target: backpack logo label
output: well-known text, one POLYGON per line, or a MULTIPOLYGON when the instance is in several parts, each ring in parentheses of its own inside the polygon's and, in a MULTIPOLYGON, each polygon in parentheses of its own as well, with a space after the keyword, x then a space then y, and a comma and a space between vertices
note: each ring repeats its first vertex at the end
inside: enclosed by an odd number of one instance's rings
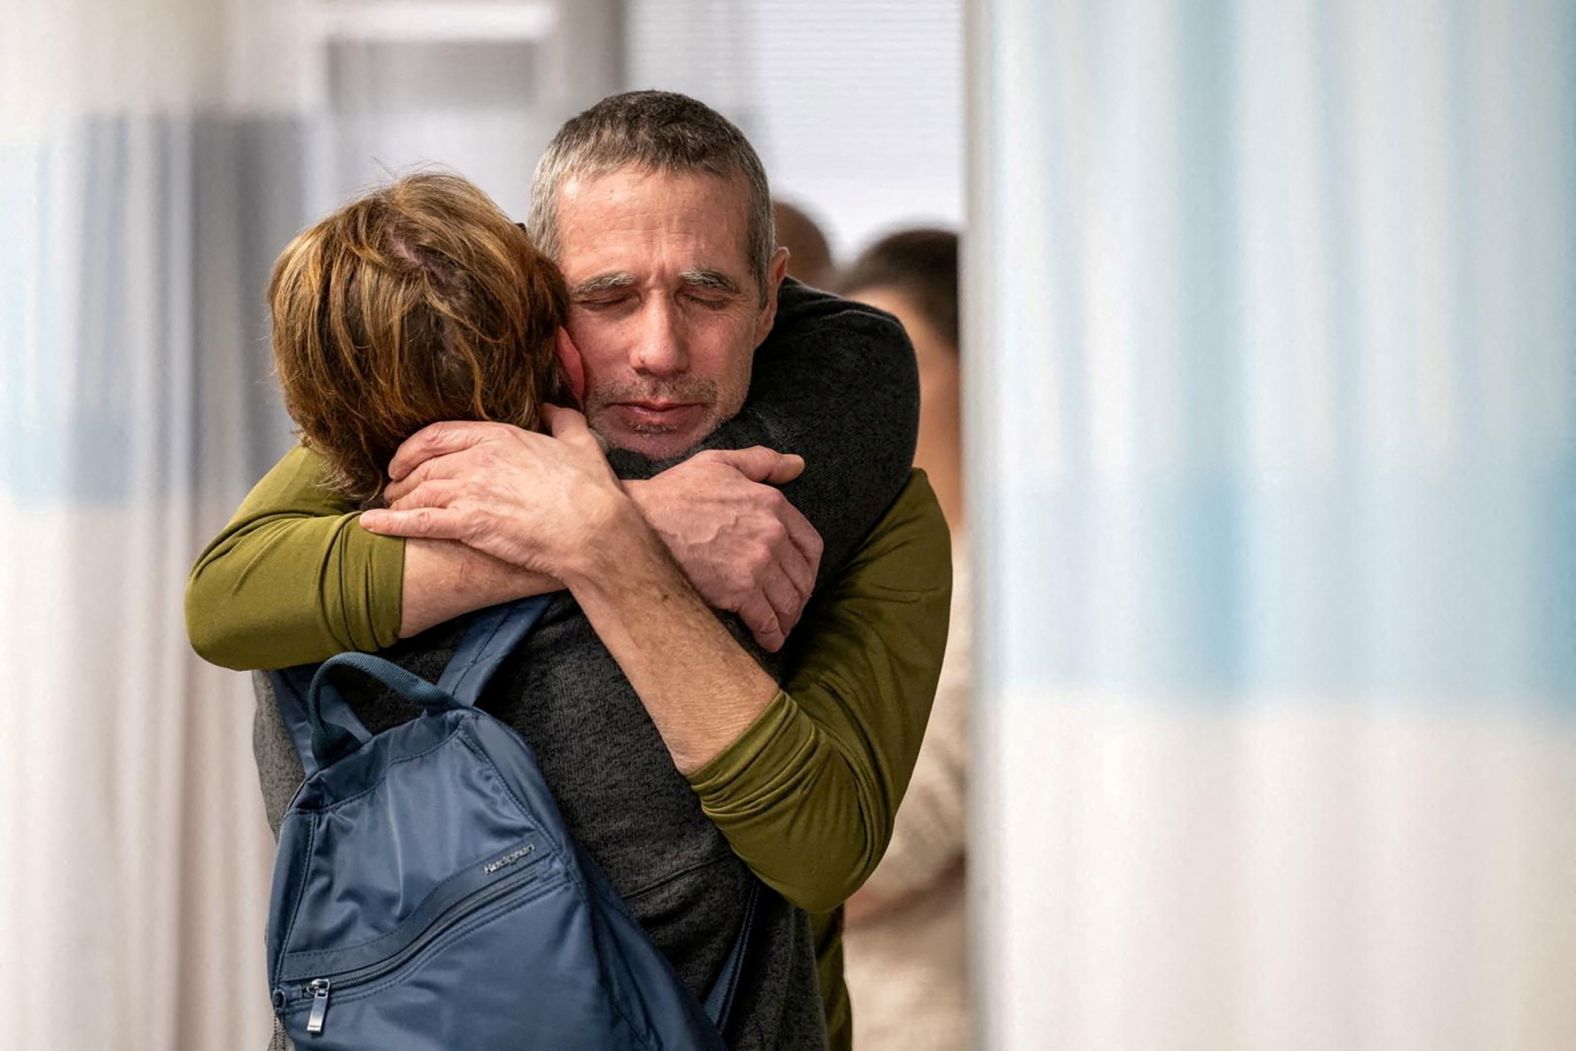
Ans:
POLYGON ((526 845, 498 859, 483 866, 482 871, 485 875, 490 875, 521 860, 532 853, 534 849, 534 845, 526 845))

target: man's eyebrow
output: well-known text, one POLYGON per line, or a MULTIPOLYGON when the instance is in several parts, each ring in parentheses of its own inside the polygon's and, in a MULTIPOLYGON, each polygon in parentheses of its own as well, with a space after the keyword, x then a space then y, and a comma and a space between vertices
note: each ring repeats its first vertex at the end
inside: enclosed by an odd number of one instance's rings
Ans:
POLYGON ((682 272, 680 278, 686 286, 705 288, 737 294, 740 290, 736 282, 726 274, 720 271, 703 268, 692 268, 682 272))
POLYGON ((637 284, 634 276, 627 272, 612 272, 590 278, 574 286, 570 291, 571 298, 578 298, 603 292, 628 288, 637 284))

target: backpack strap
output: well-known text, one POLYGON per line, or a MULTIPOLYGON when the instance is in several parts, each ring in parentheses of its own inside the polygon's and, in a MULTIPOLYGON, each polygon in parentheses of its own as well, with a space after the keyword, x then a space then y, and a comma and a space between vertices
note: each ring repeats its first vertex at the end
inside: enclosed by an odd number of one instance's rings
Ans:
POLYGON ((438 686, 463 705, 474 706, 496 669, 529 632, 555 596, 548 593, 500 605, 473 614, 471 623, 438 681, 438 686))
MULTIPOLYGON (((303 766, 304 778, 312 778, 320 768, 313 745, 314 732, 308 704, 314 678, 321 664, 307 664, 263 673, 269 682, 276 708, 289 735, 293 747, 303 766)), ((322 699, 322 716, 352 735, 365 741, 370 735, 343 697, 336 692, 322 699)))
POLYGON ((367 680, 428 712, 437 713, 464 707, 437 686, 385 658, 362 652, 345 652, 330 658, 318 666, 306 696, 306 709, 311 728, 311 748, 319 770, 332 765, 370 741, 372 736, 356 716, 341 689, 347 678, 357 677, 367 680))
POLYGON ((740 929, 719 976, 705 1000, 704 1005, 707 1014, 720 1031, 724 1029, 731 1011, 743 969, 756 918, 761 886, 753 874, 750 878, 750 888, 740 929))
MULTIPOLYGON (((329 678, 319 675, 326 666, 352 668, 371 675, 402 694, 413 688, 423 694, 434 687, 421 680, 419 687, 408 681, 415 678, 391 665, 386 676, 375 671, 389 662, 359 654, 340 654, 320 664, 302 665, 266 673, 273 691, 275 703, 308 779, 325 765, 318 757, 344 754, 370 739, 370 735, 339 691, 327 687, 329 678)), ((545 594, 471 613, 470 622, 437 686, 465 706, 472 706, 499 664, 527 634, 553 598, 545 594)))

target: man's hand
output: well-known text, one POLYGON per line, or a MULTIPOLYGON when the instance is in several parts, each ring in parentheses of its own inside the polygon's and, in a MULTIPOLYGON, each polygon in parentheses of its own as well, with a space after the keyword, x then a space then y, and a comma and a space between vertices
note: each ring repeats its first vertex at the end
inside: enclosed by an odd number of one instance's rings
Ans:
POLYGON ((412 538, 455 540, 510 564, 560 579, 590 553, 602 526, 628 504, 582 414, 555 406, 542 406, 552 435, 537 434, 504 424, 481 422, 447 422, 430 425, 406 440, 389 466, 391 485, 384 491, 389 508, 363 512, 360 523, 370 531, 412 538))
POLYGON ((740 451, 705 451, 647 481, 625 483, 626 490, 698 592, 712 608, 736 612, 766 651, 779 650, 812 594, 823 546, 818 532, 775 486, 795 479, 805 467, 802 458, 757 446, 740 451))

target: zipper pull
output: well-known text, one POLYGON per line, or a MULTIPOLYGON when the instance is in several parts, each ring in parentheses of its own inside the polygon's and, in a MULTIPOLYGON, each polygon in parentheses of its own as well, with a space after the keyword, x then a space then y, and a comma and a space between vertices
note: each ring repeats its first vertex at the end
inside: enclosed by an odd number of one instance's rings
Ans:
POLYGON ((319 978, 309 983, 308 989, 313 995, 313 1001, 307 1025, 307 1032, 311 1034, 318 1034, 323 1031, 330 990, 330 980, 319 978))

